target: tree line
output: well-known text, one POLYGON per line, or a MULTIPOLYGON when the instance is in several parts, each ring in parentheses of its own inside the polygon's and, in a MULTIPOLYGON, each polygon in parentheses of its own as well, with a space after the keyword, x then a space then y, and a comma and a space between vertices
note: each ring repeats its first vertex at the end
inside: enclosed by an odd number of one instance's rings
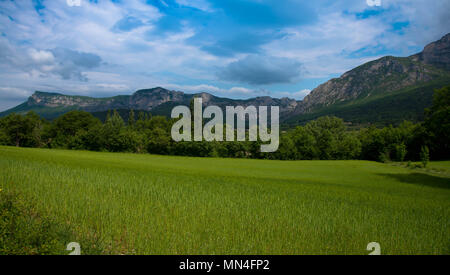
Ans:
POLYGON ((147 113, 130 111, 128 120, 124 121, 117 111, 109 112, 104 123, 88 112, 74 111, 67 113, 50 122, 31 112, 25 115, 11 114, 0 119, 0 145, 27 147, 55 148, 115 152, 125 152, 204 157, 221 157, 296 160, 342 160, 357 159, 381 161, 412 161, 428 159, 438 160, 450 158, 450 85, 435 91, 432 107, 425 110, 426 118, 424 122, 416 124, 406 121, 396 127, 390 126, 382 128, 371 127, 349 131, 341 118, 326 116, 281 133, 279 150, 274 153, 260 153, 261 142, 174 142, 171 137, 171 130, 174 120, 159 116, 153 116, 147 113))

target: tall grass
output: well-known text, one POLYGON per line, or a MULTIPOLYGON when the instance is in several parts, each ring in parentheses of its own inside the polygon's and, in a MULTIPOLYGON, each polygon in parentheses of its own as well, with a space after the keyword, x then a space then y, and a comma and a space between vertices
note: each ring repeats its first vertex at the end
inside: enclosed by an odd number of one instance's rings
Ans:
POLYGON ((80 236, 100 236, 104 249, 103 253, 121 254, 368 254, 366 247, 369 242, 380 242, 382 254, 450 254, 449 228, 450 212, 450 179, 418 173, 410 169, 366 161, 294 161, 290 162, 238 159, 221 159, 122 154, 0 147, 0 188, 17 188, 27 197, 36 201, 39 209, 71 227, 80 236))

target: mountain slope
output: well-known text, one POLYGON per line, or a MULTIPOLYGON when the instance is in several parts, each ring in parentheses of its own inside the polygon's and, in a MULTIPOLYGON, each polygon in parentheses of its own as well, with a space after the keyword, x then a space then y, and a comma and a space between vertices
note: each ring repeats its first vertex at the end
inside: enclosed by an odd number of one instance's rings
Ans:
POLYGON ((416 122, 424 120, 424 109, 431 106, 433 94, 434 90, 450 84, 450 78, 445 79, 440 79, 422 84, 409 87, 386 94, 349 101, 318 109, 312 112, 294 116, 287 119, 285 123, 292 126, 304 124, 321 116, 337 116, 352 124, 359 125, 363 125, 374 124, 378 126, 397 125, 401 123, 405 120, 416 122))

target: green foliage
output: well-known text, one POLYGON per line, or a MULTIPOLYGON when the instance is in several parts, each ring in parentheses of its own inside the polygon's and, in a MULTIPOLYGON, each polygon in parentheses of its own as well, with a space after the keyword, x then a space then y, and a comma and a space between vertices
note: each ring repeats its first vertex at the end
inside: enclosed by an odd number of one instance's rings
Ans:
POLYGON ((0 145, 9 145, 10 141, 8 136, 5 132, 5 131, 1 126, 0 128, 0 145))
POLYGON ((74 148, 79 149, 79 144, 81 136, 91 129, 99 127, 101 125, 100 121, 90 114, 90 113, 82 111, 72 111, 63 115, 55 120, 46 134, 46 137, 50 140, 49 144, 52 147, 74 148))
POLYGON ((105 252, 100 239, 96 234, 77 234, 69 224, 59 222, 53 217, 39 210, 32 196, 27 197, 18 191, 16 185, 10 184, 3 184, 0 188, 0 255, 67 255, 69 252, 65 249, 70 242, 78 242, 82 249, 82 254, 101 254, 105 252))
POLYGON ((383 151, 385 152, 380 152, 378 159, 379 161, 383 163, 387 163, 391 161, 390 156, 390 155, 389 151, 383 151))
POLYGON ((48 216, 44 216, 37 212, 34 206, 29 203, 26 199, 14 192, 4 190, 0 190, 0 255, 29 255, 62 254, 68 254, 64 251, 66 245, 74 239, 72 233, 68 228, 57 223, 48 216))
POLYGON ((427 140, 427 144, 430 148, 433 158, 438 159, 448 159, 450 156, 450 86, 446 86, 441 89, 436 90, 433 99, 433 103, 430 109, 426 111, 427 116, 424 125, 426 129, 427 140))
MULTIPOLYGON (((290 150, 294 150, 289 154, 296 159, 351 159, 359 157, 361 145, 356 136, 351 133, 347 132, 343 120, 335 117, 322 117, 303 126, 299 126, 292 132, 287 135, 292 139, 292 144, 290 150)), ((284 142, 291 143, 285 139, 280 143, 284 146, 284 142)))
POLYGON ((423 146, 421 150, 420 156, 423 167, 426 168, 428 164, 430 159, 429 152, 429 148, 427 146, 423 146))
POLYGON ((115 110, 112 115, 108 117, 104 125, 103 125, 100 138, 101 138, 102 146, 105 150, 112 152, 119 152, 127 150, 127 142, 124 138, 123 132, 125 125, 125 123, 118 113, 115 110))
POLYGON ((417 158, 414 153, 420 151, 417 147, 418 140, 417 133, 421 133, 422 126, 413 124, 409 122, 403 122, 400 126, 395 128, 391 126, 380 129, 373 126, 360 131, 359 138, 362 144, 361 158, 363 159, 379 161, 385 162, 390 160, 403 161, 408 154, 409 151, 411 160, 417 158))
POLYGON ((37 115, 33 112, 30 112, 25 115, 11 114, 1 119, 0 126, 2 129, 3 134, 0 137, 3 144, 15 146, 28 147, 40 147, 42 144, 41 137, 41 133, 45 122, 37 115))
POLYGON ((396 157, 396 161, 400 161, 400 162, 404 161, 405 157, 407 153, 406 145, 403 143, 399 144, 397 144, 395 145, 396 157))
POLYGON ((135 117, 134 110, 132 109, 129 114, 128 123, 128 124, 130 127, 134 127, 135 123, 135 117))

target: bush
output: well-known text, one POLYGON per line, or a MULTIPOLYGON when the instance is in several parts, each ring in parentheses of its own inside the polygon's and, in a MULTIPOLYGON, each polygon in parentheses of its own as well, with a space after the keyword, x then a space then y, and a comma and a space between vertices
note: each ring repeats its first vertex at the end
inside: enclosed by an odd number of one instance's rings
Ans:
POLYGON ((66 249, 66 245, 73 241, 78 241, 82 247, 83 254, 99 254, 103 251, 97 240, 89 238, 81 238, 76 236, 67 225, 63 225, 58 223, 50 217, 38 212, 34 206, 30 202, 14 191, 8 191, 0 189, 0 255, 66 255, 69 253, 66 249))
POLYGON ((427 146, 423 146, 421 150, 420 156, 423 167, 426 168, 430 159, 429 152, 429 150, 427 146))
POLYGON ((379 154, 378 160, 383 163, 387 163, 391 161, 390 156, 390 152, 388 151, 384 151, 379 154))
POLYGON ((83 142, 83 138, 86 138, 86 133, 91 129, 98 128, 101 126, 101 122, 90 113, 82 111, 71 111, 57 118, 48 129, 44 129, 43 137, 47 140, 48 145, 52 148, 84 149, 86 149, 83 142))
POLYGON ((29 205, 23 198, 14 193, 8 193, 2 190, 0 193, 0 254, 5 255, 22 255, 45 254, 65 254, 65 245, 71 241, 71 233, 64 228, 59 226, 47 217, 39 215, 34 208, 29 205))
POLYGON ((13 113, 1 119, 1 124, 2 131, 6 137, 0 137, 6 145, 10 145, 20 147, 41 147, 41 133, 43 128, 44 122, 38 115, 33 112, 30 112, 25 115, 21 115, 13 113))
POLYGON ((407 153, 406 145, 404 143, 400 143, 402 144, 395 145, 396 159, 396 161, 400 161, 400 162, 404 161, 405 157, 407 153))
POLYGON ((0 145, 9 145, 10 143, 9 139, 5 132, 1 129, 0 130, 0 145))
POLYGON ((424 124, 427 133, 427 140, 426 144, 431 147, 429 148, 434 159, 450 159, 450 86, 447 86, 435 91, 433 98, 432 106, 426 110, 426 118, 424 124))

